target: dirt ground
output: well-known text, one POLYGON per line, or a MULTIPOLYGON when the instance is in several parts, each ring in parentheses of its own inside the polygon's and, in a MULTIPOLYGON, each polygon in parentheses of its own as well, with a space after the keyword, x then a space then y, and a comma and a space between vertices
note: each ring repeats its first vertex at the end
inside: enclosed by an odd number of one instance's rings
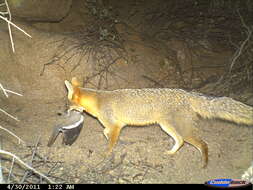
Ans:
MULTIPOLYGON (((198 125, 202 128, 201 135, 208 144, 209 150, 209 162, 207 168, 202 170, 200 153, 192 146, 185 144, 175 155, 169 156, 164 153, 171 148, 174 141, 157 126, 137 127, 128 127, 124 128, 121 134, 120 139, 111 156, 105 158, 105 153, 107 146, 107 142, 103 134, 103 127, 93 118, 87 115, 85 118, 84 127, 77 141, 71 147, 61 145, 60 137, 52 147, 47 147, 47 143, 52 131, 52 127, 60 122, 57 114, 59 110, 64 110, 64 105, 61 103, 49 103, 44 101, 40 102, 33 102, 24 104, 23 109, 16 113, 20 120, 16 127, 11 129, 16 134, 30 144, 35 144, 39 137, 41 137, 38 149, 38 153, 48 159, 50 163, 46 163, 39 167, 43 171, 47 172, 57 163, 51 175, 56 177, 56 182, 79 183, 203 183, 209 179, 220 178, 240 178, 242 174, 249 166, 252 160, 252 129, 248 127, 237 126, 232 124, 216 121, 209 121, 201 120, 198 125)), ((4 148, 21 156, 29 155, 29 152, 22 146, 13 143, 8 147, 9 141, 14 141, 8 138, 4 142, 4 148)))
MULTIPOLYGON (((66 23, 73 24, 71 28, 80 28, 84 23, 78 24, 77 18, 73 23, 76 14, 81 12, 81 7, 61 23, 32 23, 28 24, 17 20, 18 25, 22 27, 33 36, 32 40, 27 38, 17 31, 13 31, 16 49, 15 55, 11 51, 7 28, 4 23, 0 23, 0 83, 7 88, 23 94, 23 97, 12 95, 7 99, 0 90, 0 107, 18 118, 18 123, 0 112, 0 125, 13 132, 26 142, 27 146, 19 145, 15 139, 0 130, 2 149, 12 152, 27 162, 31 160, 32 150, 36 147, 36 153, 33 162, 33 167, 46 174, 57 183, 191 183, 203 183, 211 179, 222 178, 231 178, 238 179, 250 165, 253 159, 253 126, 241 126, 223 121, 199 119, 198 124, 200 136, 207 142, 209 150, 209 162, 206 169, 201 168, 201 157, 199 151, 190 145, 186 144, 174 155, 168 155, 164 153, 173 146, 173 139, 163 132, 160 127, 156 125, 139 127, 128 126, 123 129, 119 141, 114 149, 113 154, 106 157, 105 152, 108 145, 103 133, 103 127, 96 119, 85 113, 84 126, 76 142, 71 146, 65 146, 61 144, 60 136, 52 147, 47 147, 48 141, 54 127, 61 122, 61 115, 68 107, 67 94, 64 84, 64 80, 74 76, 84 79, 94 72, 94 66, 90 63, 84 62, 81 67, 70 73, 72 66, 77 62, 78 58, 74 58, 67 64, 61 62, 46 66, 42 76, 43 66, 51 60, 58 48, 57 41, 68 35, 58 32, 69 27, 66 23)), ((113 72, 117 72, 118 78, 108 74, 108 79, 99 88, 111 89, 124 88, 163 87, 176 88, 180 86, 177 80, 179 74, 174 69, 173 65, 167 65, 170 60, 164 53, 168 50, 163 45, 153 41, 143 41, 142 36, 135 34, 128 37, 141 43, 124 42, 131 58, 131 63, 120 59, 113 67, 113 72), (155 48, 149 46, 156 44, 155 48)), ((205 65, 219 65, 214 68, 205 68, 196 72, 192 80, 198 86, 200 79, 214 76, 218 79, 224 72, 224 64, 228 62, 232 54, 230 50, 214 47, 218 51, 210 53, 202 52, 203 56, 196 61, 198 67, 205 65)), ((186 47, 177 39, 173 39, 169 42, 171 50, 183 53, 183 63, 186 70, 192 67, 189 62, 185 61, 189 59, 186 47)), ((251 89, 244 89, 239 93, 231 93, 230 96, 242 101, 249 100, 245 103, 253 105, 251 89)), ((15 165, 11 182, 20 182, 25 170, 15 165)), ((28 175, 24 183, 47 183, 39 179, 28 175)), ((1 160, 2 166, 8 170, 11 166, 11 160, 4 156, 1 160)), ((87 83, 86 86, 95 88, 93 84, 98 84, 99 78, 95 78, 91 83, 87 83)), ((206 86, 196 91, 207 92, 206 86)), ((4 170, 4 174, 8 177, 8 172, 4 170)), ((119 26, 118 31, 125 30, 119 26)))

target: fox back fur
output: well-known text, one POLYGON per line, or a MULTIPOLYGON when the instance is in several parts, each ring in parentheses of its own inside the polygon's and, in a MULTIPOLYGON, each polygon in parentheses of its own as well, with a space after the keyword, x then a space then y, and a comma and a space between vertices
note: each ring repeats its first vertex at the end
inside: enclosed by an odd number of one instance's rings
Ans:
POLYGON ((231 98, 223 97, 214 97, 206 96, 202 94, 193 92, 189 92, 179 89, 170 89, 166 88, 160 89, 122 89, 110 91, 87 89, 89 88, 81 88, 79 83, 76 78, 72 78, 71 84, 68 80, 64 82, 68 90, 68 98, 72 104, 69 108, 88 112, 99 120, 105 128, 104 130, 104 134, 109 141, 109 152, 111 152, 118 139, 121 129, 127 125, 138 125, 159 124, 164 131, 174 139, 175 143, 171 150, 167 151, 168 154, 173 154, 186 142, 192 145, 201 152, 203 162, 202 166, 205 167, 208 161, 208 148, 206 142, 194 134, 197 117, 199 115, 205 118, 218 118, 234 122, 240 124, 253 125, 253 108, 231 98))

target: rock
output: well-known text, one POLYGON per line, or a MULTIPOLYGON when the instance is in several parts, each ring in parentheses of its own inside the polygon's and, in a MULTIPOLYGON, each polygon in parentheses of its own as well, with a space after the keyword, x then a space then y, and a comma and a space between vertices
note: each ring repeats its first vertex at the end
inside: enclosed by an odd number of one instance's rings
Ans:
POLYGON ((72 0, 42 0, 44 1, 38 0, 8 0, 10 9, 12 16, 16 17, 23 18, 29 21, 36 21, 51 22, 55 22, 59 21, 65 17, 68 13, 70 9, 72 4, 72 0))

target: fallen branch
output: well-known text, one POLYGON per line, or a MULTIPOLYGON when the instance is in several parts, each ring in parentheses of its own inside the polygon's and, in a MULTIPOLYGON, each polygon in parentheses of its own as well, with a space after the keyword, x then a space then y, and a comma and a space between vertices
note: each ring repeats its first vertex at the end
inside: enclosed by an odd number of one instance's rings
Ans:
POLYGON ((27 36, 31 38, 33 37, 30 35, 22 29, 13 23, 9 21, 9 20, 4 17, 0 15, 0 18, 7 22, 8 23, 16 28, 22 32, 27 36))
MULTIPOLYGON (((5 183, 4 176, 3 178, 3 173, 2 162, 1 161, 2 161, 0 157, 0 185, 1 184, 5 183)), ((0 138, 0 151, 2 148, 2 138, 0 138)), ((1 136, 0 135, 0 137, 1 137, 1 136)))
POLYGON ((1 129, 7 132, 13 136, 18 139, 19 145, 20 143, 21 142, 24 144, 26 144, 23 140, 13 133, 7 129, 3 127, 0 125, 0 129, 1 129))
POLYGON ((7 22, 9 34, 10 39, 13 52, 15 52, 15 50, 12 34, 11 25, 13 26, 22 32, 26 35, 30 37, 31 39, 31 36, 23 30, 11 22, 12 18, 12 17, 9 7, 7 0, 5 0, 4 3, 1 3, 0 6, 4 6, 5 5, 7 10, 4 12, 0 12, 0 18, 7 22), (7 17, 1 16, 3 15, 9 15, 9 19, 5 18, 7 17))
MULTIPOLYGON (((42 137, 39 136, 35 145, 34 150, 33 150, 31 159, 29 164, 32 168, 33 165, 33 161, 37 150, 38 144, 39 146, 40 138, 42 137)), ((26 179, 29 173, 29 171, 26 171, 21 181, 21 183, 25 183, 24 182, 26 179)))
MULTIPOLYGON (((14 44, 12 36, 12 32, 10 23, 8 21, 8 27, 10 40, 12 45, 12 49, 14 53, 15 51, 14 44)), ((5 2, 7 10, 9 16, 9 20, 11 23, 12 17, 9 7, 7 0, 5 0, 5 2)))
POLYGON ((8 175, 7 182, 8 183, 10 183, 10 179, 12 175, 13 168, 15 161, 15 160, 13 156, 11 167, 8 175))
MULTIPOLYGON (((4 88, 2 84, 0 82, 0 90, 2 90, 4 94, 7 98, 9 97, 8 93, 14 94, 19 96, 23 96, 23 95, 18 93, 4 88)), ((20 121, 18 119, 10 114, 4 110, 0 108, 1 113, 2 112, 13 119, 17 121, 20 121)))
POLYGON ((19 121, 19 119, 18 119, 7 112, 0 108, 1 113, 2 112, 13 119, 17 121, 19 121))
POLYGON ((49 178, 40 172, 30 166, 20 159, 20 158, 13 154, 7 151, 1 150, 0 148, 0 154, 4 154, 10 156, 16 160, 22 165, 29 169, 30 170, 34 173, 42 177, 48 181, 50 183, 56 183, 49 178))
POLYGON ((4 93, 6 97, 8 97, 8 93, 14 94, 19 96, 23 96, 23 95, 18 93, 4 88, 0 82, 0 87, 1 89, 4 93))
POLYGON ((8 92, 7 94, 6 90, 0 82, 0 88, 3 92, 6 97, 8 98, 8 92))

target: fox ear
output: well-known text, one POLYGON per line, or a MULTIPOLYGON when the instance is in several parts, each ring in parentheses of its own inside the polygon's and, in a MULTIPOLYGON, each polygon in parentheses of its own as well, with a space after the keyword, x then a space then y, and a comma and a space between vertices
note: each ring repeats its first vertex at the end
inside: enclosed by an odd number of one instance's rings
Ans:
POLYGON ((76 87, 79 87, 80 85, 80 84, 76 77, 73 77, 71 81, 71 84, 76 87))
POLYGON ((68 99, 71 100, 73 95, 74 89, 73 91, 73 86, 72 85, 69 81, 65 80, 65 85, 68 91, 68 99))

